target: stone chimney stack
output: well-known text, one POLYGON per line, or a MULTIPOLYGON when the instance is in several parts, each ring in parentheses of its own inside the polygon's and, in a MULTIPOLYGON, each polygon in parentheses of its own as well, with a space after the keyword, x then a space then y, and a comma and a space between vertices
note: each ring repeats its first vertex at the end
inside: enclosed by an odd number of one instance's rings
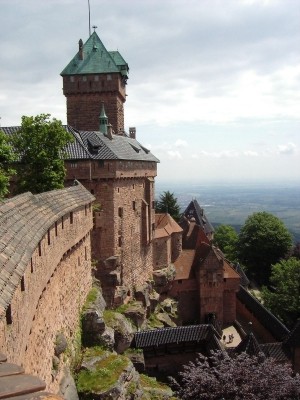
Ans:
POLYGON ((129 134, 130 138, 135 139, 136 139, 136 127, 129 127, 129 134))
POLYGON ((83 58, 83 42, 81 38, 79 41, 79 59, 82 60, 83 60, 84 56, 83 58))
POLYGON ((111 124, 109 123, 107 126, 107 131, 106 136, 111 140, 113 139, 112 132, 113 132, 113 128, 111 124))

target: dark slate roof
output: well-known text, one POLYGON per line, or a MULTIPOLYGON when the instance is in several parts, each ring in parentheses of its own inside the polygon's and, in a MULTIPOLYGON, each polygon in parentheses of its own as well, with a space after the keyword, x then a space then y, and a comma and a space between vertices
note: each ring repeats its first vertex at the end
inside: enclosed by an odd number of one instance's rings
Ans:
POLYGON ((250 282, 243 269, 240 265, 239 263, 235 264, 234 263, 233 267, 238 274, 240 275, 241 281, 240 281, 242 286, 247 287, 249 286, 250 282))
POLYGON ((268 357, 272 357, 273 358, 278 362, 286 362, 291 359, 291 354, 287 347, 282 343, 268 343, 266 344, 260 344, 260 348, 263 353, 268 357))
POLYGON ((235 350, 237 353, 246 352, 249 356, 256 355, 256 356, 263 350, 261 350, 259 345, 253 333, 251 332, 243 339, 235 349, 235 350))
POLYGON ((298 320, 294 328, 290 333, 285 342, 288 346, 297 347, 295 346, 300 347, 300 320, 298 320))
POLYGON ((289 334, 290 332, 284 324, 283 324, 268 310, 256 299, 242 286, 240 286, 240 290, 237 294, 237 298, 250 310, 257 319, 273 336, 276 340, 281 341, 285 339, 289 334))
POLYGON ((118 51, 110 52, 106 49, 96 32, 93 32, 86 42, 83 45, 83 59, 81 60, 78 52, 64 69, 61 73, 62 76, 69 75, 107 73, 120 73, 123 75, 127 76, 129 71, 128 65, 118 51))
POLYGON ((197 201, 198 200, 192 200, 184 212, 183 215, 184 216, 190 220, 190 219, 194 218, 197 225, 201 226, 205 233, 206 234, 210 234, 214 232, 214 228, 213 227, 210 223, 205 214, 203 209, 200 206, 197 201))
POLYGON ((36 195, 34 195, 29 192, 6 200, 0 204, 0 317, 5 311, 10 303, 14 293, 20 282, 34 251, 40 241, 47 231, 59 218, 67 213, 76 209, 81 206, 91 203, 95 198, 79 183, 69 188, 47 192, 36 195))
MULTIPOLYGON (((158 162, 160 161, 147 149, 143 146, 135 139, 128 137, 126 134, 122 135, 112 135, 112 139, 110 139, 101 132, 91 131, 78 131, 66 124, 64 128, 74 137, 74 141, 66 146, 66 151, 65 160, 82 160, 86 159, 107 160, 122 160, 158 162)), ((1 130, 8 135, 10 135, 17 131, 21 127, 14 126, 16 127, 2 127, 1 130)))
POLYGON ((212 336, 217 336, 217 333, 211 324, 203 324, 201 325, 179 326, 180 327, 168 328, 156 329, 152 330, 140 331, 135 334, 133 342, 136 348, 143 348, 162 345, 166 344, 190 342, 210 341, 214 337, 212 336))

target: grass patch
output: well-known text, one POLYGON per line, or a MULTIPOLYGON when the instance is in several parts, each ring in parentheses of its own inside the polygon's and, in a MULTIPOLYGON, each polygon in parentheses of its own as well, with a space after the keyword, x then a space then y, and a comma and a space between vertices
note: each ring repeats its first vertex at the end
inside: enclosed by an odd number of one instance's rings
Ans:
POLYGON ((156 389, 170 391, 170 387, 163 383, 156 380, 156 378, 152 377, 142 374, 140 374, 140 380, 141 386, 145 389, 156 389))
POLYGON ((141 307, 141 302, 131 301, 126 304, 123 304, 119 306, 114 310, 122 314, 125 312, 129 309, 133 309, 135 308, 140 309, 141 307))
POLYGON ((147 323, 147 328, 150 329, 163 328, 164 326, 162 322, 157 319, 156 314, 152 313, 149 317, 147 323))
POLYGON ((105 324, 109 326, 113 326, 115 322, 116 318, 115 317, 116 312, 112 310, 106 309, 103 312, 103 317, 105 324))
POLYGON ((77 378, 77 389, 79 393, 95 393, 104 392, 113 387, 116 383, 119 377, 122 372, 128 365, 129 361, 127 357, 112 354, 105 358, 101 360, 95 364, 95 370, 91 371, 87 370, 83 370, 78 373, 77 378))
POLYGON ((99 293, 99 290, 95 287, 93 287, 88 294, 85 302, 83 306, 83 311, 87 310, 91 305, 94 301, 95 302, 99 293))
POLYGON ((85 359, 89 359, 94 357, 101 356, 105 355, 107 352, 108 351, 104 348, 100 346, 93 346, 95 347, 90 347, 85 349, 84 353, 84 357, 85 359))

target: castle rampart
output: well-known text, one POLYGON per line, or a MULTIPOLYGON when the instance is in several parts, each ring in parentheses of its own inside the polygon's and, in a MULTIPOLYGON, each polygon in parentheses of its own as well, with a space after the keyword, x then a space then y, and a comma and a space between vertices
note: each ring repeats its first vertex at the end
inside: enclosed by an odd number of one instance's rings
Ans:
POLYGON ((9 360, 22 365, 26 372, 39 375, 46 383, 48 390, 57 391, 58 383, 62 376, 65 361, 62 356, 54 373, 53 360, 57 334, 62 333, 70 346, 78 331, 80 310, 91 287, 90 234, 92 227, 92 216, 91 203, 95 198, 80 185, 69 188, 35 195, 27 193, 5 201, 0 207, 1 254, 0 311, 0 351, 6 354, 9 360))

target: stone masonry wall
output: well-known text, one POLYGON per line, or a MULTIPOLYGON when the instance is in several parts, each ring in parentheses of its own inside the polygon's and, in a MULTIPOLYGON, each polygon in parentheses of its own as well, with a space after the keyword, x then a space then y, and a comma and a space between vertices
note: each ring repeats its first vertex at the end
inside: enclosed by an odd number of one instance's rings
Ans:
POLYGON ((260 343, 272 343, 276 342, 276 340, 271 334, 256 318, 247 308, 247 307, 243 304, 237 299, 236 298, 237 319, 240 321, 244 321, 247 323, 251 322, 253 327, 253 331, 255 331, 256 336, 260 343))
POLYGON ((126 99, 125 89, 126 87, 122 81, 120 74, 91 74, 84 76, 80 75, 74 76, 64 76, 63 81, 64 93, 67 99, 67 123, 75 128, 79 130, 94 131, 99 131, 99 117, 103 101, 105 109, 109 121, 112 125, 115 132, 124 131, 124 108, 123 104, 126 99))
POLYGON ((200 298, 200 322, 204 324, 207 314, 213 313, 216 314, 216 318, 220 321, 221 325, 223 324, 223 268, 216 257, 212 251, 206 258, 202 264, 199 273, 199 278, 198 276, 200 286, 199 290, 200 298))
POLYGON ((51 376, 56 334, 62 332, 70 344, 76 335, 79 327, 79 316, 80 310, 91 287, 90 238, 89 232, 92 227, 91 207, 83 206, 61 218, 47 233, 42 239, 33 254, 31 260, 26 269, 24 276, 11 301, 11 320, 3 318, 0 322, 0 351, 7 355, 9 361, 24 365, 26 372, 37 374, 46 381, 48 391, 56 391, 63 371, 64 358, 62 356, 60 366, 53 377, 51 376))
POLYGON ((171 238, 169 235, 168 237, 156 238, 153 246, 153 253, 154 253, 153 257, 154 261, 153 265, 155 270, 163 268, 165 268, 170 265, 171 261, 171 238))
POLYGON ((117 286, 126 286, 130 288, 143 284, 151 278, 153 266, 153 258, 152 241, 154 233, 155 212, 154 205, 154 178, 156 174, 156 162, 110 160, 112 161, 90 161, 72 163, 67 161, 67 184, 76 178, 96 197, 96 202, 101 206, 94 214, 94 228, 92 234, 92 257, 97 265, 96 276, 102 281, 103 293, 108 305, 112 305, 115 291, 117 286))

